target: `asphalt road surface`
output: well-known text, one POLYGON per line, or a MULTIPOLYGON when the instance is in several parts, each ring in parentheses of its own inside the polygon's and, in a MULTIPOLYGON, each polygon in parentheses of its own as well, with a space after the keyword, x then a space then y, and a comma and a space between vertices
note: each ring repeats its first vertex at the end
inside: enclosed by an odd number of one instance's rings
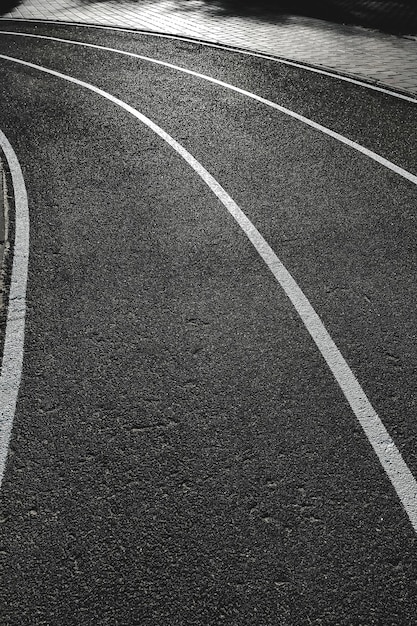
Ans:
POLYGON ((300 67, 173 38, 69 25, 1 22, 1 30, 40 35, 56 39, 0 33, 0 123, 4 162, 15 177, 14 251, 20 255, 18 201, 25 204, 11 147, 21 168, 28 198, 30 247, 26 300, 23 368, 10 443, 4 438, 2 455, 8 453, 2 484, 0 615, 1 625, 281 626, 417 624, 416 374, 417 344, 416 102, 300 67), (58 38, 104 46, 149 57, 142 59, 95 47, 65 43, 58 38), (171 63, 200 76, 154 62, 171 63))

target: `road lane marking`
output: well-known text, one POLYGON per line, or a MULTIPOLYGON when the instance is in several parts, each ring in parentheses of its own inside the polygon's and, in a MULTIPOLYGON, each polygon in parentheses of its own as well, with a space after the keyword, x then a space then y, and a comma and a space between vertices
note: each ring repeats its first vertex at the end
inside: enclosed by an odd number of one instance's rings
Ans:
MULTIPOLYGON (((190 166, 206 184, 235 220, 266 264, 293 305, 328 366, 379 459, 406 512, 416 533, 417 531, 417 483, 415 479, 351 369, 327 331, 322 321, 299 286, 260 233, 236 203, 210 173, 180 144, 154 122, 128 104, 99 88, 83 81, 39 65, 4 55, 0 55, 2 59, 20 64, 65 80, 87 89, 120 107, 143 123, 176 151, 190 166)), ((20 360, 23 349, 23 330, 17 348, 20 360)), ((23 179, 16 180, 18 192, 22 194, 23 179)), ((27 201, 24 208, 27 215, 27 201)))
POLYGON ((298 62, 262 53, 239 48, 235 47, 184 36, 149 31, 138 29, 131 29, 115 26, 111 26, 52 20, 47 20, 24 18, 0 18, 0 21, 10 21, 34 23, 62 25, 66 25, 90 29, 90 28, 145 35, 143 36, 155 37, 178 40, 235 53, 273 61, 280 64, 287 65, 347 82, 417 104, 417 98, 363 81, 358 78, 354 78, 326 70, 311 66, 298 62))
POLYGON ((230 84, 203 74, 163 61, 129 52, 123 51, 116 49, 73 40, 68 40, 47 36, 30 34, 11 31, 0 31, 0 34, 20 36, 48 40, 102 50, 127 56, 160 65, 204 80, 228 89, 259 102, 291 117, 325 134, 372 159, 379 164, 396 173, 416 185, 417 185, 417 176, 411 173, 374 152, 336 132, 301 115, 293 111, 248 91, 242 89, 230 84))
POLYGON ((27 279, 29 251, 29 213, 26 188, 20 165, 14 150, 5 135, 0 129, 0 145, 5 155, 12 178, 15 212, 15 239, 13 249, 13 260, 6 326, 2 365, 0 377, 0 487, 3 479, 12 428, 21 378, 23 361, 27 279))

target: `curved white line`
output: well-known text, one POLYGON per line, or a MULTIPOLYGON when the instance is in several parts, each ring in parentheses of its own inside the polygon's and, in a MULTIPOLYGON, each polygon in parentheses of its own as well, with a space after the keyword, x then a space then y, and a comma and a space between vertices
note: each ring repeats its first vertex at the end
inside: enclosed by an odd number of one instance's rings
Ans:
POLYGON ((263 237, 235 202, 216 180, 187 150, 160 127, 134 108, 117 98, 95 86, 59 72, 5 55, 0 55, 1 58, 41 71, 83 87, 105 98, 126 111, 142 122, 175 150, 194 170, 226 208, 241 228, 275 277, 292 303, 335 378, 370 442, 401 501, 415 531, 417 532, 417 483, 379 417, 375 411, 355 376, 325 328, 321 320, 299 286, 263 237))
POLYGON ((16 32, 12 31, 0 31, 0 34, 21 36, 26 37, 56 41, 56 42, 102 50, 135 58, 173 69, 228 89, 259 102, 291 117, 315 129, 352 148, 361 153, 413 183, 417 186, 417 176, 411 173, 374 152, 336 132, 310 119, 282 106, 248 91, 242 89, 230 84, 203 74, 163 61, 149 57, 108 47, 72 40, 63 39, 47 36, 16 32))
POLYGON ((15 214, 15 238, 13 252, 13 261, 4 346, 2 367, 0 377, 0 487, 3 478, 21 378, 23 362, 27 275, 28 271, 29 245, 29 214, 27 196, 24 180, 20 165, 14 150, 4 134, 0 130, 0 145, 6 157, 11 174, 14 194, 15 214))
POLYGON ((66 25, 87 28, 91 28, 137 34, 152 37, 156 37, 183 41, 227 51, 234 53, 273 61, 280 64, 287 65, 347 82, 379 92, 416 104, 417 104, 417 98, 383 87, 352 77, 311 66, 298 62, 287 59, 249 50, 184 36, 148 31, 140 29, 131 29, 115 26, 111 26, 52 20, 46 20, 23 18, 6 18, 2 17, 0 21, 12 21, 47 24, 66 25))

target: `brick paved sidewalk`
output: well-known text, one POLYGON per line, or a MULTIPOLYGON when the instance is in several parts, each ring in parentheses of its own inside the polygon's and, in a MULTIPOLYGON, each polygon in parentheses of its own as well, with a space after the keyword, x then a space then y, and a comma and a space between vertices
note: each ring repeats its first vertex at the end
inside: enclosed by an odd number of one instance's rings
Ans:
POLYGON ((165 33, 178 34, 266 53, 285 58, 309 63, 364 78, 417 95, 417 38, 398 37, 358 27, 333 24, 312 18, 297 16, 283 16, 267 21, 254 16, 222 15, 213 11, 201 0, 145 0, 141 2, 106 0, 98 2, 81 0, 24 0, 20 5, 4 17, 63 20, 105 25, 114 25, 165 33))

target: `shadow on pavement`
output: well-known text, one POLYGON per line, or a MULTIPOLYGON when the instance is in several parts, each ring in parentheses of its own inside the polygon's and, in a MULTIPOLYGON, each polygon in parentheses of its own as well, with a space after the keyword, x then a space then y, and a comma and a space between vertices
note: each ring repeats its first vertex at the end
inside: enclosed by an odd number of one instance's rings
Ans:
POLYGON ((1 16, 7 13, 16 7, 21 3, 21 0, 0 0, 0 16, 1 16))
MULTIPOLYGON (((336 23, 362 26, 395 34, 417 34, 417 0, 174 0, 180 10, 184 11, 188 10, 193 11, 204 10, 216 15, 231 16, 250 16, 269 21, 284 22, 292 15, 311 17, 336 23)), ((158 0, 118 0, 119 4, 150 3, 158 0)), ((95 3, 106 0, 80 0, 85 3, 95 3)), ((117 3, 113 0, 113 6, 117 3)))
MULTIPOLYGON (((203 0, 204 4, 217 14, 255 16, 259 19, 273 19, 283 21, 291 15, 298 15, 320 19, 335 23, 363 26, 395 34, 417 34, 417 0, 203 0)), ((195 5, 197 0, 178 0, 183 5, 189 4, 195 5)))

